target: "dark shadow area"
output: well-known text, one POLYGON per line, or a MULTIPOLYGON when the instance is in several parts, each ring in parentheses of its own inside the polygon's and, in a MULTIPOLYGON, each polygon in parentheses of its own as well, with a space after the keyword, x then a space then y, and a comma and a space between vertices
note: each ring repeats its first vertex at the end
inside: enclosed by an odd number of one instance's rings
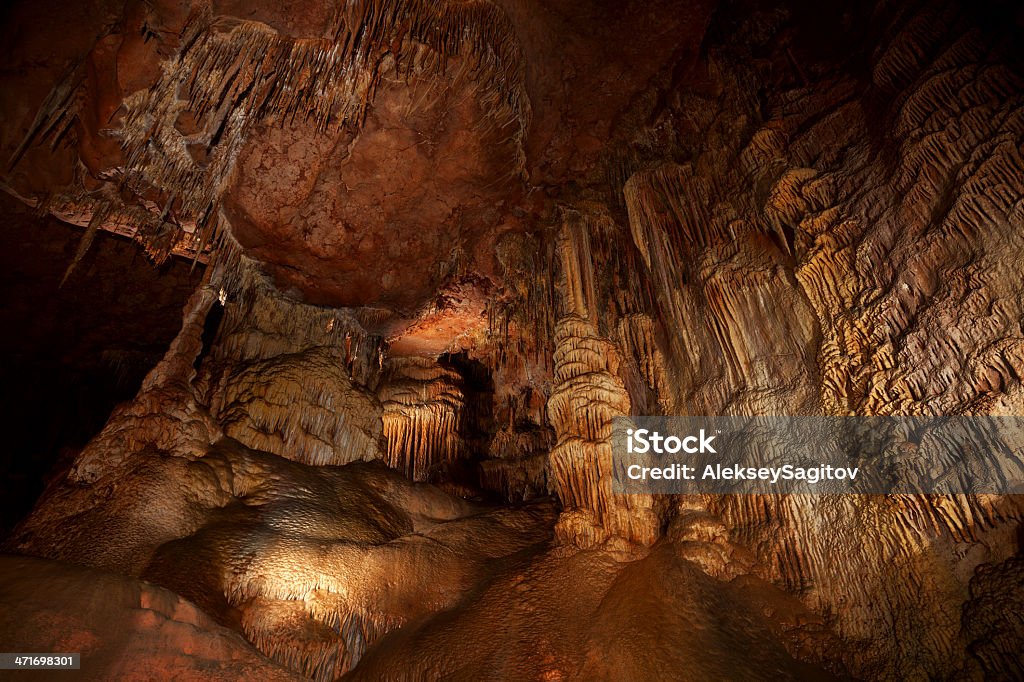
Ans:
POLYGON ((208 355, 214 344, 217 338, 224 315, 224 306, 219 301, 215 301, 208 312, 204 321, 203 330, 201 336, 202 347, 193 364, 194 369, 198 372, 203 362, 208 355))
POLYGON ((473 446, 482 439, 485 445, 495 431, 493 405, 494 385, 490 370, 481 362, 472 358, 464 351, 457 353, 442 354, 438 359, 439 364, 454 370, 459 373, 463 380, 463 390, 465 397, 465 408, 460 433, 465 441, 473 446))
POLYGON ((477 463, 485 458, 488 446, 496 430, 494 410, 494 385, 490 370, 483 363, 471 358, 464 352, 442 354, 438 359, 439 364, 458 372, 463 381, 464 407, 459 433, 470 453, 469 457, 448 463, 437 474, 438 480, 465 490, 481 490, 477 463))
POLYGON ((145 374, 155 365, 180 327, 182 307, 202 276, 202 265, 190 273, 190 263, 175 261, 156 269, 130 240, 100 232, 88 254, 62 288, 58 284, 76 249, 83 229, 38 216, 4 195, 0 200, 0 326, 0 428, 5 435, 5 446, 0 457, 0 538, 29 512, 47 482, 66 468, 75 454, 101 429, 115 405, 134 396, 145 374))

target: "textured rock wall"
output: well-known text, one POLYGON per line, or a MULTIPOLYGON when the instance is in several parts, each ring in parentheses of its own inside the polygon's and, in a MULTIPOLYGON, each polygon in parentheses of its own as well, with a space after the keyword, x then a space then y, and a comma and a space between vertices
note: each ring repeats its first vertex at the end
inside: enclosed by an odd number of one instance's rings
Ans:
POLYGON ((223 379, 211 410, 227 435, 254 448, 312 464, 343 464, 352 461, 378 458, 381 429, 381 408, 373 395, 353 384, 340 353, 321 347, 302 352, 249 363, 232 371, 230 377, 223 379))
POLYGON ((196 389, 225 434, 253 448, 310 464, 336 464, 380 458, 381 405, 372 391, 380 372, 381 337, 370 335, 349 311, 300 305, 282 296, 246 257, 237 254, 221 263, 222 272, 229 273, 218 290, 222 311, 219 320, 209 320, 207 356, 200 358, 196 389))
POLYGON ((567 209, 558 244, 562 277, 560 289, 563 293, 562 308, 554 333, 554 370, 553 389, 547 405, 548 417, 558 439, 550 454, 549 471, 552 487, 565 507, 558 528, 561 539, 585 547, 592 547, 614 536, 648 545, 660 534, 660 517, 652 510, 653 499, 643 496, 615 496, 611 489, 612 462, 611 419, 631 413, 630 398, 620 377, 620 356, 615 344, 600 335, 598 328, 598 311, 589 233, 590 224, 602 219, 567 209))
MULTIPOLYGON (((590 239, 618 239, 611 252, 592 244, 578 260, 594 262, 598 271, 566 282, 560 290, 570 306, 593 299, 616 346, 599 356, 623 358, 617 377, 635 400, 666 414, 1020 414, 1024 296, 1017 265, 1024 256, 1021 67, 1009 39, 966 8, 950 5, 878 6, 871 18, 876 49, 841 62, 813 50, 792 15, 777 11, 754 12, 730 28, 689 78, 695 86, 672 92, 649 126, 628 142, 619 162, 625 218, 650 300, 621 285, 622 231, 590 229, 590 239)), ((848 664, 858 676, 938 674, 979 665, 965 655, 971 636, 961 616, 971 574, 982 564, 998 566, 1019 549, 1015 533, 1023 511, 1015 498, 918 497, 876 498, 710 497, 698 504, 724 525, 733 541, 755 550, 761 574, 802 595, 817 612, 830 614, 839 635, 850 643, 848 664)), ((585 487, 556 487, 570 515, 581 505, 621 536, 638 540, 604 515, 600 461, 580 455, 574 475, 585 487)), ((555 389, 548 404, 558 431, 557 408, 572 399, 555 389)), ((568 469, 556 446, 550 465, 557 481, 568 469)), ((694 501, 677 498, 665 519, 690 511, 694 501)), ((579 385, 577 416, 595 414, 582 405, 593 387, 579 385)), ((608 428, 612 412, 597 417, 597 428, 608 428)))

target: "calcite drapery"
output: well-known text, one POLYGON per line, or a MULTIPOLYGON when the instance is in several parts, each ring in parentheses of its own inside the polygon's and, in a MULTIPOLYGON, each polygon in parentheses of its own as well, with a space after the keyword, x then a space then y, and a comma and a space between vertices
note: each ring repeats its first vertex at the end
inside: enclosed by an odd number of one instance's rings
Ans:
POLYGON ((389 360, 386 378, 380 390, 379 396, 383 409, 383 431, 387 446, 385 461, 392 467, 404 472, 415 481, 427 480, 433 468, 466 455, 463 439, 460 434, 465 407, 461 376, 454 370, 440 366, 434 359, 413 357, 389 360))

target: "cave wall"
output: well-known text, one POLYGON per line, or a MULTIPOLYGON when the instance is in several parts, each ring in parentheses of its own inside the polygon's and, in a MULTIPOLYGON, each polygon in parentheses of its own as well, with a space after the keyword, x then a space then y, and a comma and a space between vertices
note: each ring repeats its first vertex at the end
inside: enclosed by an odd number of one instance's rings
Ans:
MULTIPOLYGON (((871 15, 872 50, 845 54, 837 69, 835 51, 817 52, 781 14, 765 10, 728 27, 731 33, 690 76, 700 87, 680 89, 643 133, 630 141, 620 170, 629 232, 653 301, 637 303, 613 288, 606 297, 605 335, 631 361, 665 414, 1020 414, 1022 284, 1017 271, 1022 255, 1020 56, 1005 33, 971 8, 928 5, 876 8, 871 15), (638 336, 631 325, 650 317, 638 336), (755 34, 772 37, 759 47, 755 34)), ((999 564, 1018 551, 1019 502, 1014 498, 708 497, 707 509, 758 555, 770 578, 802 594, 819 611, 833 614, 838 633, 859 648, 849 663, 859 675, 939 673, 957 667, 964 644, 960 604, 969 601, 968 578, 979 564, 999 564), (891 630, 894 638, 880 641, 868 633, 891 630)), ((604 272, 567 285, 564 296, 573 302, 601 288, 589 281, 616 278, 619 257, 588 245, 589 258, 604 272)), ((610 476, 610 457, 602 464, 574 473, 591 477, 590 490, 603 488, 593 469, 610 476)), ((846 14, 833 29, 857 30, 856 18, 846 14)), ((600 517, 605 505, 596 497, 582 505, 600 517)))

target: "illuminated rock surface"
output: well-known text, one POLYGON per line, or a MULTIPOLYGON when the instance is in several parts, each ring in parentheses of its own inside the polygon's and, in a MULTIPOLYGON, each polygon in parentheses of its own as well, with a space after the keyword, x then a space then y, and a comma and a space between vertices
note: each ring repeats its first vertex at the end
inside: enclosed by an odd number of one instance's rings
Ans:
MULTIPOLYGON (((138 580, 64 563, 21 557, 5 557, 0 560, 0 595, 5 607, 0 623, 0 634, 7 647, 24 652, 76 652, 82 654, 81 670, 55 674, 91 680, 151 680, 155 675, 165 679, 196 680, 302 680, 258 653, 238 634, 217 624, 206 614, 176 594, 138 580)), ((36 671, 5 672, 6 679, 37 679, 47 673, 36 671)))

